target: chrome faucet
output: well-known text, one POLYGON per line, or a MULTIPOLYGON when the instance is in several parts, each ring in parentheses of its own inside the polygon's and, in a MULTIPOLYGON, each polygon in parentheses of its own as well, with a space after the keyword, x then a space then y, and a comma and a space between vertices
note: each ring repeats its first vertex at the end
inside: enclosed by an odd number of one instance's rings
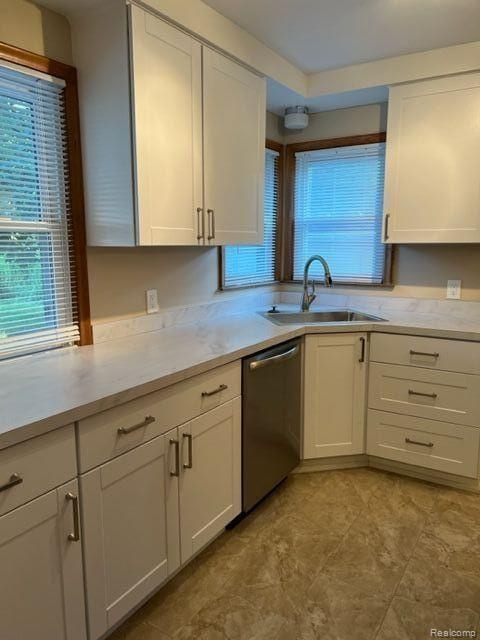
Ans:
POLYGON ((326 260, 321 255, 312 255, 307 261, 304 268, 303 287, 303 294, 301 306, 301 312, 308 312, 311 304, 316 299, 315 288, 315 282, 312 278, 310 294, 309 291, 309 284, 308 280, 309 268, 314 261, 319 261, 322 265, 324 269, 324 282, 326 287, 332 287, 333 285, 332 279, 329 266, 326 260))

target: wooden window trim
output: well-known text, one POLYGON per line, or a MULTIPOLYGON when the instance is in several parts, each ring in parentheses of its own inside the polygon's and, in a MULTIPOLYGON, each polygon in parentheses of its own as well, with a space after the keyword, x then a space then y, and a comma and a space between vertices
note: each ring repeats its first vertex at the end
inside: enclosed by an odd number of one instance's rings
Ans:
POLYGON ((0 42, 0 59, 59 78, 65 81, 65 98, 70 196, 70 203, 72 214, 72 236, 73 240, 75 279, 74 277, 77 301, 80 336, 79 345, 93 344, 93 335, 91 322, 86 251, 86 242, 82 167, 80 135, 77 73, 74 67, 22 49, 0 42))
POLYGON ((264 148, 279 152, 278 165, 278 188, 279 196, 277 217, 276 244, 277 249, 275 253, 275 279, 273 282, 257 283, 248 285, 228 286, 225 285, 225 273, 224 269, 225 261, 225 247, 218 247, 218 286, 220 291, 238 290, 262 287, 278 284, 281 280, 282 270, 282 258, 283 226, 284 182, 285 150, 285 146, 280 143, 270 139, 266 139, 264 148))
MULTIPOLYGON (((282 283, 298 283, 293 278, 294 205, 295 161, 295 153, 340 147, 381 143, 386 141, 386 132, 372 134, 308 141, 286 145, 285 150, 285 170, 284 175, 285 181, 284 208, 283 229, 282 283)), ((342 283, 335 286, 350 287, 366 287, 389 288, 393 286, 392 276, 394 253, 393 245, 386 245, 383 279, 382 284, 354 283, 342 283)))

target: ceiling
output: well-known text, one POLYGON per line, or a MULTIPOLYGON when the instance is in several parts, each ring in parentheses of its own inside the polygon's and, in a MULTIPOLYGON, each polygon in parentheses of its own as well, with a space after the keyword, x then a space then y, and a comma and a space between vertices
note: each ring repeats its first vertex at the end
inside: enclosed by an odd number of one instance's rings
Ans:
MULTIPOLYGON (((201 0, 206 4, 233 21, 306 73, 310 73, 415 52, 480 40, 480 0, 201 0)), ((308 106, 311 112, 316 112, 386 101, 389 97, 385 86, 316 97, 306 98, 269 78, 267 96, 268 110, 282 115, 285 107, 300 104, 308 106)), ((67 15, 103 0, 34 0, 39 4, 67 15)))
POLYGON ((40 5, 57 12, 66 15, 74 13, 77 11, 93 5, 99 2, 99 0, 31 0, 36 4, 40 5))
POLYGON ((202 0, 208 5, 239 25, 305 72, 309 73, 394 56, 480 40, 480 0, 202 0))

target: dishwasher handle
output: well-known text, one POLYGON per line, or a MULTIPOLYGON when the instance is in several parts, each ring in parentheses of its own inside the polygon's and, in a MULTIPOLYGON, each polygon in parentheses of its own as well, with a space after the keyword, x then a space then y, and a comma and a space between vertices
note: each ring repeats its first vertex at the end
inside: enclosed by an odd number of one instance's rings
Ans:
POLYGON ((250 362, 249 367, 251 371, 259 369, 269 365, 290 359, 297 355, 299 351, 299 345, 297 345, 284 352, 271 357, 257 360, 250 362))

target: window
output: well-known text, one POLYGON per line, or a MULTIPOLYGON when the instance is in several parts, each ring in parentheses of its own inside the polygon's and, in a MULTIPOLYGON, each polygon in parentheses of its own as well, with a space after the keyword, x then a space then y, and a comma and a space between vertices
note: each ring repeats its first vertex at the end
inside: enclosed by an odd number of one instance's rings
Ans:
POLYGON ((7 357, 74 343, 80 340, 80 321, 77 297, 75 253, 79 246, 75 244, 69 163, 69 150, 67 137, 66 86, 65 81, 0 60, 0 358, 7 357))
MULTIPOLYGON (((305 261, 313 254, 320 254, 326 259, 330 266, 334 283, 380 284, 384 282, 385 259, 386 253, 381 237, 382 225, 385 143, 368 144, 295 152, 295 182, 293 224, 293 280, 302 280, 305 261)), ((312 276, 324 279, 321 265, 314 263, 311 270, 312 276)))
POLYGON ((225 247, 223 251, 223 288, 274 283, 276 279, 276 260, 277 230, 279 203, 279 152, 271 149, 266 149, 265 164, 264 203, 264 243, 260 246, 245 246, 225 247))

